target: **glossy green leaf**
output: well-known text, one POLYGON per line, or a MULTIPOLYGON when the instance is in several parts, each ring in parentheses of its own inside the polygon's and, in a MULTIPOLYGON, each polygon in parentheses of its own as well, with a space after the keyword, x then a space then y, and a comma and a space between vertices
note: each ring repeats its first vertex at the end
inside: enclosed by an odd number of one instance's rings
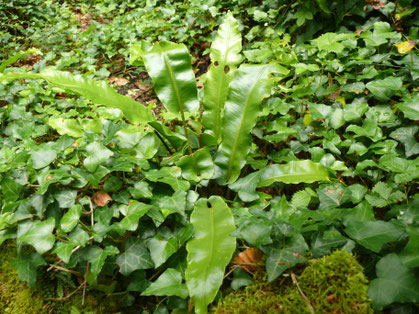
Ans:
POLYGON ((268 186, 275 182, 279 182, 295 184, 304 182, 305 183, 311 183, 317 181, 329 181, 329 175, 327 170, 322 164, 314 162, 310 160, 300 160, 298 161, 292 161, 286 164, 274 164, 265 168, 262 171, 261 178, 258 184, 258 187, 268 186))
POLYGON ((119 255, 116 261, 120 267, 120 271, 125 277, 131 273, 136 270, 143 269, 153 268, 154 265, 149 252, 143 241, 140 239, 131 237, 126 240, 125 245, 125 252, 119 255))
POLYGON ((14 258, 12 262, 12 266, 18 273, 20 280, 27 281, 30 288, 34 288, 35 286, 37 274, 37 267, 43 265, 47 265, 46 261, 42 257, 41 255, 35 252, 29 255, 19 255, 14 258))
POLYGON ((216 179, 222 184, 229 184, 235 182, 239 176, 241 170, 245 164, 246 157, 249 151, 251 143, 251 139, 250 132, 255 125, 258 117, 261 114, 262 108, 261 104, 262 100, 270 95, 272 84, 275 81, 268 76, 272 73, 288 74, 288 70, 285 69, 276 64, 269 64, 267 65, 242 65, 237 71, 231 83, 226 103, 224 108, 222 126, 222 142, 217 151, 215 160, 216 168, 216 179))
POLYGON ((229 185, 230 186, 228 187, 234 191, 238 192, 238 195, 242 201, 247 202, 251 202, 258 199, 259 197, 258 193, 256 191, 257 185, 260 181, 261 173, 260 171, 249 174, 245 177, 239 179, 235 182, 234 183, 229 185))
POLYGON ((400 91, 402 88, 402 84, 403 82, 401 78, 397 77, 393 77, 389 76, 384 79, 380 80, 375 80, 370 82, 366 84, 366 88, 373 94, 375 98, 381 101, 387 101, 390 97, 394 95, 396 91, 400 91))
POLYGON ((140 202, 132 201, 132 202, 128 207, 125 217, 119 222, 113 225, 113 229, 119 231, 123 233, 126 231, 135 231, 137 228, 139 223, 139 219, 145 214, 148 212, 151 206, 140 202))
POLYGON ((214 174, 214 164, 208 147, 205 147, 196 151, 191 155, 184 156, 180 158, 176 165, 182 169, 182 176, 187 180, 197 182, 204 180, 211 179, 214 174))
POLYGON ((154 237, 145 241, 150 252, 150 254, 156 268, 160 266, 173 254, 177 251, 178 247, 177 243, 177 239, 173 237, 168 240, 158 236, 154 237))
POLYGON ((75 119, 70 119, 56 118, 58 119, 53 119, 48 121, 48 125, 55 129, 60 135, 64 135, 66 134, 70 136, 78 138, 83 136, 83 129, 79 122, 75 119))
POLYGON ((410 125, 412 126, 402 127, 397 129, 393 131, 390 135, 391 137, 400 142, 404 145, 405 149, 405 153, 406 157, 409 157, 416 154, 419 154, 419 143, 417 142, 415 138, 415 134, 419 131, 419 126, 415 125, 410 125))
POLYGON ((140 103, 137 102, 127 96, 121 95, 118 93, 104 81, 100 82, 87 78, 81 75, 74 75, 69 72, 64 72, 50 69, 46 69, 40 73, 14 73, 0 74, 0 81, 8 81, 25 78, 34 79, 45 79, 52 85, 61 88, 68 92, 80 95, 92 101, 93 103, 103 105, 107 107, 120 109, 128 120, 133 123, 139 123, 153 121, 154 118, 150 110, 140 103))
POLYGON ((211 46, 211 51, 210 56, 212 63, 207 75, 204 87, 204 94, 203 103, 205 109, 202 120, 205 128, 213 134, 218 141, 221 135, 222 115, 224 104, 227 98, 229 84, 233 78, 236 68, 240 63, 242 58, 240 52, 242 48, 241 41, 241 35, 236 21, 230 12, 229 12, 224 19, 211 46))
POLYGON ((407 231, 409 235, 409 241, 402 251, 399 254, 399 256, 404 265, 411 268, 418 267, 419 267, 419 228, 417 227, 409 227, 408 226, 407 231))
POLYGON ((21 51, 17 53, 11 57, 3 61, 2 62, 0 65, 0 73, 3 73, 7 66, 12 64, 22 57, 28 54, 37 54, 39 55, 43 53, 38 49, 34 48, 31 48, 25 51, 21 51))
POLYGON ((91 172, 95 172, 97 168, 102 162, 107 161, 110 157, 114 155, 114 153, 103 145, 102 143, 96 142, 92 142, 86 146, 87 154, 88 152, 88 157, 85 158, 84 163, 87 169, 91 172))
POLYGON ((147 296, 153 295, 160 296, 177 296, 184 299, 188 296, 188 292, 185 284, 182 284, 182 277, 181 273, 177 270, 172 268, 168 268, 163 274, 144 291, 140 295, 147 296))
POLYGON ((74 229, 78 222, 80 218, 82 207, 80 204, 77 204, 73 206, 63 215, 60 222, 61 228, 64 232, 70 232, 74 229))
POLYGON ((90 269, 88 275, 88 283, 92 284, 96 284, 97 278, 103 267, 108 256, 119 254, 119 250, 115 246, 109 245, 103 249, 96 246, 90 246, 87 250, 84 256, 84 259, 90 262, 90 269))
POLYGON ((160 41, 154 45, 151 50, 143 52, 142 57, 148 73, 152 79, 154 84, 154 88, 159 98, 170 113, 178 114, 187 111, 194 113, 198 110, 199 104, 197 97, 197 93, 196 80, 191 65, 191 58, 185 46, 181 44, 178 44, 166 41, 160 41))
POLYGON ((331 13, 331 12, 328 5, 327 0, 316 0, 317 3, 322 10, 327 13, 331 13))
POLYGON ((347 235, 353 239, 358 243, 363 246, 377 253, 380 252, 384 244, 396 241, 400 239, 405 233, 404 228, 398 224, 394 224, 390 222, 380 221, 369 221, 363 222, 357 221, 353 221, 348 224, 344 231, 347 235))
POLYGON ((377 278, 371 281, 369 285, 368 294, 369 297, 372 301, 372 305, 375 310, 380 310, 394 302, 406 303, 407 302, 419 302, 419 283, 414 274, 405 266, 397 255, 392 253, 383 257, 376 265, 376 272, 377 278))
POLYGON ((73 250, 76 246, 75 244, 71 243, 67 243, 59 242, 56 246, 52 252, 53 253, 57 254, 57 255, 64 263, 68 263, 73 252, 73 250))
POLYGON ((328 52, 342 52, 345 46, 342 42, 354 36, 353 34, 349 34, 341 33, 339 34, 328 32, 313 40, 312 41, 317 45, 319 50, 324 50, 328 52))
POLYGON ((223 281, 225 267, 227 266, 231 259, 236 247, 236 242, 235 238, 230 236, 235 228, 234 221, 230 208, 226 204, 219 196, 213 196, 208 199, 201 199, 197 202, 191 215, 191 223, 195 229, 194 238, 188 242, 186 247, 188 252, 187 261, 187 268, 185 273, 186 283, 197 313, 206 313, 208 304, 213 301, 223 281))
POLYGON ((27 243, 33 246, 39 254, 43 254, 49 250, 53 247, 55 241, 55 237, 52 233, 55 226, 55 219, 51 217, 44 221, 35 221, 31 222, 28 228, 21 233, 18 229, 18 236, 17 240, 23 242, 27 243))
POLYGON ((57 158, 57 153, 55 150, 47 149, 39 149, 41 150, 34 151, 31 153, 31 157, 34 169, 39 169, 43 168, 47 166, 57 158))
POLYGON ((64 189, 54 193, 54 197, 58 202, 60 208, 70 208, 74 206, 76 199, 77 195, 77 191, 68 189, 64 189))
POLYGON ((306 261, 304 254, 308 249, 308 246, 304 238, 300 233, 289 238, 285 242, 284 247, 276 248, 271 249, 268 254, 266 262, 266 270, 268 274, 268 280, 272 281, 280 275, 286 270, 292 267, 298 263, 302 263, 306 261))

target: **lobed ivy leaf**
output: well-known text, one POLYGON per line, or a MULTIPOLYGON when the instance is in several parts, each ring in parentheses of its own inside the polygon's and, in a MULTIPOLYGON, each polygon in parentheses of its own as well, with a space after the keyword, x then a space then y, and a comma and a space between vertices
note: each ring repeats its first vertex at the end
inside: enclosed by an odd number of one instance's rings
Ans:
POLYGON ((61 229, 65 232, 70 232, 74 229, 78 222, 79 221, 82 210, 82 205, 78 204, 75 205, 71 207, 70 207, 68 211, 63 215, 60 221, 61 229))
POLYGON ((152 238, 145 241, 148 248, 150 252, 151 257, 156 268, 160 266, 173 254, 178 250, 178 240, 174 237, 167 240, 160 236, 156 236, 152 238))
POLYGON ((352 34, 348 34, 342 33, 338 34, 329 32, 329 33, 322 34, 322 35, 312 41, 316 44, 319 50, 323 50, 329 52, 333 52, 337 53, 342 52, 345 47, 345 46, 342 42, 350 38, 352 38, 355 36, 352 34))
POLYGON ((91 172, 95 172, 100 164, 107 160, 112 156, 115 154, 110 150, 105 147, 102 143, 96 142, 92 142, 86 146, 87 156, 83 162, 87 169, 91 172))
POLYGON ((279 276, 286 270, 290 268, 299 263, 302 263, 306 261, 304 254, 308 249, 308 246, 304 238, 300 233, 289 238, 287 238, 283 247, 275 247, 270 250, 267 255, 266 266, 266 270, 268 274, 268 280, 273 281, 279 276))
POLYGON ((57 153, 55 150, 47 149, 40 149, 31 153, 31 158, 34 170, 35 169, 39 169, 43 168, 47 166, 57 158, 57 153))
POLYGON ((154 267, 154 265, 149 252, 145 244, 141 239, 131 237, 126 240, 125 245, 125 251, 117 257, 116 262, 120 267, 120 271, 125 277, 131 273, 136 270, 152 268, 154 267))
POLYGON ((48 264, 46 262, 39 253, 34 252, 29 255, 20 254, 13 259, 12 264, 13 268, 15 268, 18 273, 19 279, 23 281, 27 281, 30 288, 34 288, 35 286, 37 275, 37 267, 48 264))
POLYGON ((406 267, 394 252, 383 257, 376 265, 376 270, 377 278, 371 281, 369 285, 368 294, 369 297, 372 301, 372 305, 375 310, 380 310, 394 302, 406 303, 407 302, 419 302, 419 282, 411 271, 406 267))
POLYGON ((188 295, 188 291, 185 284, 182 284, 182 277, 181 273, 177 270, 172 268, 168 268, 157 280, 149 285, 148 288, 141 293, 142 296, 148 296, 152 295, 161 296, 177 296, 185 300, 188 295))
POLYGON ((361 245, 373 251, 374 252, 379 253, 384 245, 391 242, 395 242, 405 235, 405 231, 403 227, 397 224, 391 222, 379 221, 368 221, 364 222, 356 221, 350 221, 344 231, 347 235, 361 245))
POLYGON ((55 218, 51 217, 44 221, 35 221, 31 222, 29 226, 26 230, 22 230, 20 225, 18 228, 18 235, 17 240, 23 242, 27 243, 33 246, 40 255, 50 250, 53 246, 55 241, 55 237, 52 233, 55 226, 55 218))

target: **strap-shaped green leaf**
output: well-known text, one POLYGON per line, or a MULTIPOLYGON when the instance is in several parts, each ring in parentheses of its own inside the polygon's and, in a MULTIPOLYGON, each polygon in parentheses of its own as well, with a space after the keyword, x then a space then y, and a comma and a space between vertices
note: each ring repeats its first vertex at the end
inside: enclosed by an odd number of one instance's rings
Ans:
POLYGON ((221 136, 222 112, 228 93, 228 87, 234 75, 236 66, 240 64, 242 58, 240 52, 242 48, 241 37, 237 22, 234 18, 229 12, 221 25, 212 44, 210 57, 212 62, 211 68, 207 74, 207 78, 205 82, 203 103, 205 111, 203 115, 203 123, 206 129, 212 133, 218 140, 221 136))
POLYGON ((142 58, 149 74, 153 81, 155 90, 159 98, 170 113, 178 114, 187 111, 194 113, 199 109, 199 104, 197 94, 196 80, 191 65, 191 57, 184 45, 166 41, 162 41, 155 44, 151 50, 143 53, 142 58))
POLYGON ((194 238, 188 242, 187 247, 188 254, 187 261, 187 268, 185 274, 186 281, 189 293, 194 303, 196 313, 206 313, 208 304, 213 301, 223 280, 225 267, 227 266, 231 259, 236 246, 236 242, 235 238, 230 236, 235 228, 233 216, 231 210, 221 198, 217 196, 213 196, 208 199, 200 199, 196 204, 193 212, 191 215, 191 222, 195 230, 194 238))
POLYGON ((305 183, 311 183, 317 181, 329 181, 329 175, 327 170, 322 164, 314 162, 310 160, 300 160, 296 161, 292 161, 286 164, 277 164, 271 165, 261 170, 261 177, 257 187, 269 186, 275 182, 281 182, 290 184, 305 183))
POLYGON ((51 69, 47 69, 39 73, 14 73, 0 74, 0 81, 9 81, 17 79, 44 79, 50 83, 50 84, 65 90, 67 92, 80 95, 92 101, 93 103, 103 105, 108 107, 120 109, 128 120, 133 123, 144 123, 155 120, 150 110, 140 103, 137 102, 127 96, 121 95, 105 82, 104 81, 100 82, 87 78, 81 75, 74 75, 68 72, 59 71, 51 69))
POLYGON ((269 74, 274 72, 287 74, 288 70, 274 63, 266 65, 242 65, 237 71, 231 83, 223 114, 222 125, 222 143, 218 149, 216 156, 215 163, 218 167, 216 170, 216 177, 220 184, 229 184, 235 182, 239 175, 242 168, 245 164, 245 160, 251 145, 251 138, 250 133, 256 123, 258 117, 262 110, 261 101, 270 95, 273 79, 269 78, 269 74))

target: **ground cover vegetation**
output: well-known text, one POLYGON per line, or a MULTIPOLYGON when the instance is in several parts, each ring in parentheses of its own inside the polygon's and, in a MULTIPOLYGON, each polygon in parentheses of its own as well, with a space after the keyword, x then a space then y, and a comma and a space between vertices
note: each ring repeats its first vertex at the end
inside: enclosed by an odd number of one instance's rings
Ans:
POLYGON ((6 260, 2 266, 1 311, 17 313, 7 295, 24 300, 30 293, 7 288, 15 281, 6 269, 12 264, 20 279, 35 289, 33 308, 48 312, 208 312, 230 313, 248 308, 299 309, 303 311, 416 313, 419 300, 419 218, 418 177, 419 57, 417 47, 419 19, 414 1, 327 1, 196 1, 63 1, 15 0, 0 3, 0 58, 0 244, 6 260), (330 282, 330 286, 317 288, 314 283, 330 282), (246 297, 254 291, 259 291, 254 299, 246 297), (260 294, 269 304, 261 304, 260 294))

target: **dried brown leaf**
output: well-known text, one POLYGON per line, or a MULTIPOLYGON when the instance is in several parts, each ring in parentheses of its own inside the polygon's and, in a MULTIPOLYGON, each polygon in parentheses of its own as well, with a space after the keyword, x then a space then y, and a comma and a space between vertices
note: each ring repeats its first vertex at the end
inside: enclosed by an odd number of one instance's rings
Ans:
POLYGON ((109 194, 105 191, 99 191, 94 194, 92 199, 96 207, 104 207, 108 201, 112 201, 112 199, 109 194))

